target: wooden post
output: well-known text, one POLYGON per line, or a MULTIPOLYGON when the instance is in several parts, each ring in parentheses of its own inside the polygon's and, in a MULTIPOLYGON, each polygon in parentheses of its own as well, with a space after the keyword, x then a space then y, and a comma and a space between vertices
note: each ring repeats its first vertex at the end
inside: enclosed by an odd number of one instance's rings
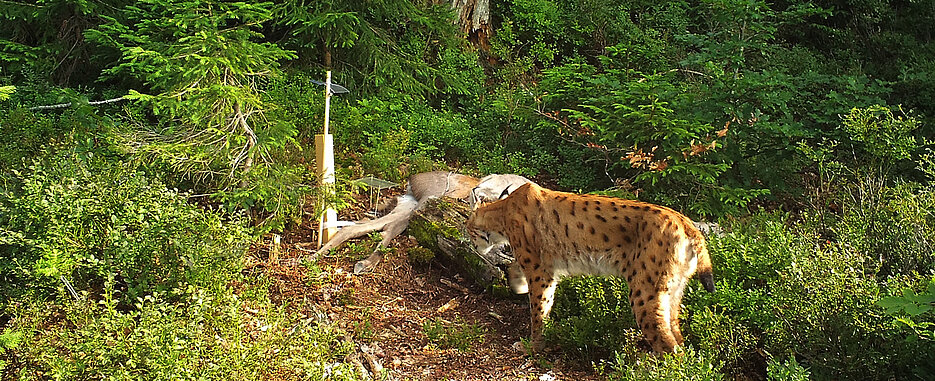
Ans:
MULTIPOLYGON (((316 158, 316 166, 317 172, 321 180, 320 188, 324 198, 329 199, 333 197, 335 180, 334 169, 333 135, 329 134, 330 103, 331 93, 331 71, 328 71, 326 76, 325 93, 325 113, 323 134, 318 134, 315 136, 316 158)), ((336 234, 337 230, 334 224, 337 222, 337 217, 336 212, 332 207, 326 206, 319 219, 319 225, 318 246, 319 248, 336 234)))
POLYGON ((270 244, 269 253, 268 263, 275 264, 273 263, 278 263, 278 257, 281 251, 281 236, 278 234, 273 234, 272 239, 270 244))

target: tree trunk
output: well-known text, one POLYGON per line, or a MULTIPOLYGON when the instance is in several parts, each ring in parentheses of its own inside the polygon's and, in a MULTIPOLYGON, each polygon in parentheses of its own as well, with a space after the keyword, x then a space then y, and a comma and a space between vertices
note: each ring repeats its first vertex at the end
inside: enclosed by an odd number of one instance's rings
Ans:
POLYGON ((454 267, 468 279, 487 289, 491 289, 496 293, 510 293, 503 269, 513 260, 512 254, 494 250, 492 254, 485 257, 476 252, 466 233, 464 224, 472 211, 466 204, 455 199, 444 197, 428 200, 423 208, 417 211, 409 222, 409 234, 417 239, 420 245, 433 251, 438 259, 454 267))
POLYGON ((451 0, 451 8, 456 11, 458 17, 457 21, 462 32, 467 34, 469 40, 484 51, 489 51, 490 46, 489 42, 490 30, 490 0, 451 0))

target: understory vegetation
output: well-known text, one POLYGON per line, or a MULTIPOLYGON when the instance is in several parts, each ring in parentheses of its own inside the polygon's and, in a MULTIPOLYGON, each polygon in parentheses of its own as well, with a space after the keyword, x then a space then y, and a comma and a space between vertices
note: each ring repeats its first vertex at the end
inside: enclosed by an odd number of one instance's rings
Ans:
MULTIPOLYGON (((344 332, 322 320, 296 314, 270 294, 269 279, 245 269, 245 254, 265 233, 291 231, 326 206, 347 207, 358 189, 350 180, 370 175, 399 183, 413 173, 441 169, 470 174, 517 173, 555 189, 606 194, 667 205, 697 220, 718 221, 724 233, 708 238, 718 292, 708 294, 693 280, 683 303, 684 355, 649 357, 629 308, 625 283, 617 279, 575 278, 562 282, 546 335, 562 356, 593 364, 594 372, 610 379, 927 380, 935 373, 935 100, 935 9, 931 2, 906 0, 634 0, 507 0, 490 2, 490 19, 482 28, 455 14, 449 2, 400 0, 373 2, 351 0, 258 2, 167 0, 124 1, 16 0, 0 3, 0 259, 0 379, 359 379, 344 332), (324 71, 351 92, 331 97, 331 131, 336 135, 337 196, 316 187, 314 140, 325 120, 324 71)), ((483 326, 432 320, 424 325, 436 346, 465 350, 483 344, 483 326)))

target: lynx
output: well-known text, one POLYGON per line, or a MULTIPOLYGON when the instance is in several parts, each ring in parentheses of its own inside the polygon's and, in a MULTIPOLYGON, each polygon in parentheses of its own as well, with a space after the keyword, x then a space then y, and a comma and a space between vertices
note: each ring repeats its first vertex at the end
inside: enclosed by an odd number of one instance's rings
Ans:
POLYGON ((712 269, 704 237, 688 218, 672 209, 647 203, 593 195, 582 195, 548 190, 530 182, 512 190, 504 189, 499 200, 479 206, 465 224, 468 232, 481 255, 495 247, 507 244, 512 246, 515 260, 509 269, 510 287, 518 294, 528 293, 530 302, 532 352, 543 350, 543 325, 552 307, 554 293, 559 280, 563 276, 586 274, 624 276, 630 289, 630 303, 639 326, 656 353, 673 352, 683 341, 679 325, 680 302, 688 280, 697 272, 704 287, 710 292, 715 291, 712 269))

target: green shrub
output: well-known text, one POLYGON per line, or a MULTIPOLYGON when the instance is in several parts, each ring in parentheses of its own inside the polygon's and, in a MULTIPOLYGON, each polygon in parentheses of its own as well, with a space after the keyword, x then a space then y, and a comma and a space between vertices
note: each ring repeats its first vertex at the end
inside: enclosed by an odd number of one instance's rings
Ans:
POLYGON ((851 136, 853 140, 851 143, 859 144, 864 152, 870 157, 880 161, 894 162, 898 160, 912 159, 914 153, 919 150, 920 141, 912 134, 920 128, 921 122, 917 119, 906 115, 900 107, 899 111, 901 115, 897 115, 891 108, 875 105, 864 108, 853 108, 843 118, 842 124, 844 128, 851 136))
POLYGON ((120 299, 130 302, 154 291, 165 291, 186 283, 217 287, 212 274, 227 274, 237 271, 250 237, 242 222, 234 216, 204 210, 188 203, 186 197, 154 180, 127 163, 94 157, 85 159, 73 153, 62 153, 37 162, 4 178, 0 202, 0 274, 5 279, 2 288, 4 295, 18 294, 27 290, 44 294, 54 290, 64 291, 62 279, 73 281, 79 289, 92 285, 100 286, 111 278, 123 294, 120 299))
POLYGON ((110 123, 108 119, 95 114, 86 106, 68 110, 63 113, 47 114, 33 112, 22 108, 0 109, 4 116, 0 121, 0 134, 6 137, 0 144, 0 172, 6 172, 29 164, 32 158, 61 150, 72 150, 84 156, 107 144, 103 142, 107 138, 98 130, 104 130, 110 123))
MULTIPOLYGON (((323 188, 314 185, 317 179, 305 166, 272 163, 268 165, 256 167, 241 176, 241 181, 238 186, 220 190, 210 195, 211 199, 221 203, 227 213, 235 213, 240 210, 247 211, 252 218, 252 222, 265 232, 273 230, 282 231, 288 226, 299 226, 305 216, 306 198, 314 195, 318 201, 325 201, 322 194, 323 188)), ((344 205, 333 200, 328 200, 335 209, 341 209, 344 205)))
POLYGON ((493 137, 485 134, 488 129, 474 127, 465 116, 453 112, 432 108, 408 97, 397 96, 386 99, 363 99, 347 109, 335 130, 342 131, 337 137, 336 144, 348 150, 347 156, 352 160, 344 164, 350 166, 360 164, 362 172, 398 182, 413 174, 443 167, 445 163, 456 166, 490 160, 492 155, 489 151, 493 137))
POLYGON ((878 300, 876 304, 886 309, 887 314, 897 318, 897 320, 905 324, 915 332, 919 338, 927 340, 935 340, 935 323, 932 318, 935 317, 935 278, 931 278, 925 290, 917 293, 910 288, 902 289, 902 295, 885 297, 878 300))
POLYGON ((901 295, 895 292, 878 300, 875 304, 886 309, 886 314, 898 322, 899 326, 904 328, 904 333, 896 336, 905 337, 906 346, 919 348, 915 353, 916 358, 903 359, 906 365, 918 379, 923 379, 935 373, 935 335, 935 277, 928 276, 927 284, 924 276, 917 281, 910 283, 910 287, 901 289, 901 295))
MULTIPOLYGON (((704 343, 695 340, 700 337, 733 337, 733 330, 753 335, 758 344, 761 333, 771 328, 775 323, 773 312, 765 307, 770 305, 772 299, 768 285, 778 278, 781 271, 791 265, 799 252, 810 250, 812 241, 787 227, 785 221, 786 215, 761 213, 740 220, 728 221, 724 224, 726 234, 722 237, 709 237, 708 245, 718 292, 712 293, 686 291, 683 314, 691 318, 691 333, 685 338, 700 348, 709 348, 723 343, 704 343), (697 313, 701 317, 708 316, 697 323, 703 325, 714 324, 729 330, 722 333, 706 333, 696 330, 694 317, 697 313), (722 324, 716 320, 723 320, 722 324)), ((732 363, 734 359, 722 358, 723 363, 732 363)))
POLYGON ((641 337, 629 303, 629 290, 624 279, 590 276, 567 278, 561 281, 556 291, 555 302, 544 333, 548 342, 556 343, 566 350, 571 350, 588 360, 610 353, 618 348, 632 346, 639 342, 641 337))
POLYGON ((43 143, 53 147, 58 145, 52 137, 54 132, 54 118, 36 115, 23 109, 14 109, 12 110, 4 110, 6 115, 0 122, 0 132, 11 139, 4 139, 0 148, 0 170, 7 171, 21 164, 24 158, 42 151, 43 143))
POLYGON ((106 379, 129 380, 210 379, 216 380, 281 378, 359 380, 357 369, 343 359, 351 349, 333 327, 303 318, 285 305, 275 307, 268 298, 268 281, 241 276, 243 255, 253 237, 240 217, 191 205, 186 196, 168 188, 135 166, 118 160, 83 156, 63 151, 3 177, 0 207, 0 312, 5 318, 0 336, 0 367, 6 376, 22 379, 106 379))
MULTIPOLYGON (((717 312, 713 309, 707 307, 699 311, 693 311, 688 320, 689 324, 690 342, 702 353, 712 355, 711 361, 725 374, 741 374, 755 364, 756 349, 758 344, 758 337, 754 335, 754 329, 741 322, 735 321, 735 317, 726 313, 721 310, 717 312)), ((684 320, 688 316, 683 316, 684 320)))
POLYGON ((5 373, 5 369, 12 362, 8 359, 12 357, 10 353, 22 344, 23 340, 23 334, 22 332, 10 329, 4 329, 0 334, 0 374, 5 373))
POLYGON ((428 157, 424 151, 420 151, 416 148, 417 144, 412 141, 412 133, 405 128, 380 135, 370 135, 368 149, 360 159, 365 173, 376 175, 398 183, 404 181, 409 175, 433 170, 434 162, 428 157))
POLYGON ((656 380, 674 380, 713 381, 725 379, 724 375, 718 371, 711 358, 709 353, 699 352, 689 347, 681 353, 659 355, 647 354, 637 354, 631 350, 629 354, 622 354, 618 353, 608 375, 610 380, 632 381, 643 380, 649 381, 656 380))
POLYGON ((865 267, 864 258, 844 245, 823 245, 806 252, 801 252, 789 267, 781 271, 778 278, 769 284, 770 304, 775 323, 766 333, 766 345, 770 354, 795 354, 804 358, 817 378, 841 377, 859 379, 879 379, 895 370, 895 357, 907 354, 899 352, 900 343, 893 341, 893 326, 881 319, 881 311, 873 305, 880 292, 879 286, 865 267))
POLYGON ((935 193, 930 189, 909 183, 887 186, 882 178, 869 177, 847 185, 843 192, 847 207, 839 222, 830 229, 840 241, 846 242, 863 255, 877 277, 881 280, 898 274, 929 273, 935 270, 935 237, 932 233, 935 229, 935 216, 931 212, 935 207, 935 193))
POLYGON ((780 362, 776 359, 771 359, 767 366, 767 381, 806 381, 810 380, 810 372, 805 368, 798 364, 794 356, 790 356, 786 361, 780 362))
MULTIPOLYGON (((817 379, 847 378, 862 379, 883 379, 910 375, 925 361, 918 354, 930 352, 931 342, 906 340, 905 330, 884 315, 875 302, 887 294, 886 290, 919 283, 911 277, 891 278, 882 283, 876 275, 878 265, 845 236, 839 236, 837 241, 830 241, 817 234, 817 215, 807 215, 798 223, 783 222, 782 215, 761 215, 732 224, 725 236, 709 240, 718 288, 715 294, 687 292, 685 302, 689 315, 691 330, 686 339, 705 352, 713 351, 716 363, 723 364, 725 372, 736 374, 750 368, 759 368, 756 352, 762 350, 778 358, 794 356, 809 368, 811 376, 817 379)), ((848 218, 829 226, 831 230, 847 229, 848 218)))
POLYGON ((0 101, 4 101, 9 100, 11 96, 16 90, 16 86, 11 85, 7 85, 5 86, 0 86, 0 101))
POLYGON ((935 220, 929 211, 935 204, 935 197, 929 186, 907 181, 926 171, 926 155, 916 159, 926 141, 913 136, 920 128, 920 120, 883 106, 872 106, 865 108, 854 108, 843 117, 842 130, 848 133, 840 142, 826 141, 816 145, 801 144, 799 150, 814 164, 819 175, 816 192, 811 198, 817 217, 810 221, 826 240, 844 242, 865 256, 869 270, 881 280, 891 276, 915 272, 926 273, 935 270, 935 249, 931 232, 935 226, 935 220), (836 215, 827 211, 836 210, 836 215))
POLYGON ((173 295, 156 293, 137 299, 131 308, 121 308, 108 292, 100 302, 51 308, 44 305, 29 305, 13 311, 17 317, 13 326, 30 343, 6 351, 19 367, 11 369, 21 379, 197 380, 266 379, 273 377, 291 379, 326 379, 355 380, 360 378, 354 366, 342 360, 352 350, 342 338, 342 333, 327 325, 316 325, 313 320, 303 320, 287 309, 249 300, 243 300, 229 292, 216 293, 190 287, 173 295), (245 313, 247 302, 259 312, 245 313))

